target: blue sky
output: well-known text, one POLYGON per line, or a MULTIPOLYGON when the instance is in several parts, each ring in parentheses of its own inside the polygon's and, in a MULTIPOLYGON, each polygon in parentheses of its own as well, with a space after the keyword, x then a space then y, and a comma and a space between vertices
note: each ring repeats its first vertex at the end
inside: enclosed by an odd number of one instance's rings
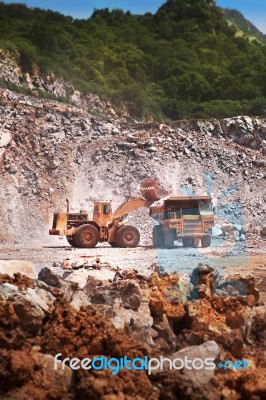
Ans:
MULTIPOLYGON (((78 18, 86 18, 90 16, 94 8, 118 8, 131 11, 133 13, 155 12, 164 2, 163 0, 74 0, 14 0, 6 0, 5 3, 23 3, 33 7, 47 8, 78 18)), ((260 30, 266 34, 266 0, 216 0, 217 4, 222 7, 233 8, 242 12, 246 18, 255 24, 260 30)))

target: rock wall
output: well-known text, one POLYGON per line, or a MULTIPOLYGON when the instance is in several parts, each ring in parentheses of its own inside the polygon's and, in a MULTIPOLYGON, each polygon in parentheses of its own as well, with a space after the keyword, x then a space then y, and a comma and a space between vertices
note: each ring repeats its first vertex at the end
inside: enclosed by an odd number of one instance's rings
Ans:
POLYGON ((243 116, 239 116, 232 118, 228 118, 221 120, 200 120, 178 121, 171 122, 171 126, 176 129, 179 128, 186 130, 193 130, 211 136, 216 136, 253 149, 259 150, 264 155, 266 155, 266 118, 262 118, 243 116))

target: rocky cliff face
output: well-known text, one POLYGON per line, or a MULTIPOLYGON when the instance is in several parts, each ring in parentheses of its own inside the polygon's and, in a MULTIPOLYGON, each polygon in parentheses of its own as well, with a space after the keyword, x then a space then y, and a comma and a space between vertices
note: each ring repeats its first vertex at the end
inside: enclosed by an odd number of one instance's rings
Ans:
POLYGON ((108 115, 115 116, 115 112, 112 107, 110 102, 104 102, 96 95, 85 95, 76 89, 69 83, 60 78, 56 77, 53 73, 49 75, 42 74, 37 65, 32 65, 31 72, 24 72, 19 65, 16 58, 20 56, 15 53, 11 53, 0 48, 0 80, 3 80, 7 84, 11 83, 15 85, 19 88, 30 89, 33 95, 39 97, 52 96, 63 99, 76 106, 82 107, 86 107, 94 112, 100 112, 108 115))
MULTIPOLYGON (((103 119, 89 114, 85 108, 67 105, 52 101, 21 95, 4 89, 0 91, 0 118, 1 122, 0 137, 1 180, 0 193, 0 240, 21 242, 30 240, 44 243, 49 241, 48 231, 54 211, 65 209, 65 199, 69 198, 72 210, 91 209, 95 199, 112 199, 115 207, 128 195, 138 195, 139 184, 144 177, 157 176, 165 186, 174 194, 194 193, 199 194, 211 193, 216 203, 228 203, 228 217, 235 223, 239 223, 239 207, 235 210, 234 203, 240 205, 244 225, 256 227, 265 224, 266 165, 265 160, 266 120, 255 118, 239 117, 218 121, 181 121, 168 125, 144 124, 126 124, 113 117, 103 119)), ((137 219, 143 226, 141 213, 137 212, 137 219)), ((142 211, 146 217, 147 210, 142 211)))
POLYGON ((83 105, 83 100, 81 94, 73 88, 73 86, 66 82, 61 79, 56 78, 53 74, 50 76, 42 76, 37 66, 32 66, 32 73, 27 73, 23 72, 21 68, 18 64, 16 60, 16 54, 5 51, 0 48, 0 78, 8 82, 12 82, 18 86, 23 86, 28 88, 34 91, 34 90, 38 89, 44 92, 52 94, 56 96, 61 97, 67 98, 75 103, 79 105, 83 105))
POLYGON ((215 137, 247 147, 251 149, 258 150, 264 155, 266 155, 266 118, 253 118, 246 116, 238 116, 234 118, 228 118, 221 120, 199 120, 177 121, 172 123, 171 126, 175 128, 180 128, 186 131, 196 131, 200 133, 215 137))

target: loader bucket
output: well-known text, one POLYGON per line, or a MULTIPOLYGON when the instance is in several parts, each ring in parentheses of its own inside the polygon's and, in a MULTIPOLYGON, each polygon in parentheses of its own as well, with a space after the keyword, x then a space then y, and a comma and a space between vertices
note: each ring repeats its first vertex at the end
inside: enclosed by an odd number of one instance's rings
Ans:
POLYGON ((145 200, 151 201, 155 201, 160 199, 168 195, 170 193, 164 189, 160 186, 159 181, 157 178, 149 178, 143 180, 141 186, 140 190, 142 195, 145 200))

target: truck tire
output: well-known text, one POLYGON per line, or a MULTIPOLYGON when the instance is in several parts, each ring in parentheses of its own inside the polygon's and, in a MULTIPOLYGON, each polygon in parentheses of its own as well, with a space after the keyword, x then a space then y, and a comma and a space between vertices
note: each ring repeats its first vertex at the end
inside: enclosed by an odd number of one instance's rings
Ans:
POLYGON ((200 244, 200 239, 196 237, 196 238, 193 239, 193 244, 194 248, 198 248, 200 244))
POLYGON ((99 240, 100 237, 98 229, 93 225, 91 224, 84 224, 78 228, 74 236, 75 244, 76 242, 77 247, 84 248, 94 248, 97 244, 99 240))
POLYGON ((139 243, 140 239, 140 234, 138 230, 134 226, 128 225, 124 225, 119 228, 116 235, 116 242, 118 246, 118 247, 127 248, 127 247, 132 248, 136 247, 139 243))
POLYGON ((183 237, 183 247, 193 247, 193 239, 189 237, 183 237))
POLYGON ((174 248, 174 231, 170 230, 166 230, 165 232, 164 230, 164 238, 165 248, 170 249, 174 248))
POLYGON ((201 242, 201 244, 202 248, 206 248, 210 246, 211 244, 211 236, 204 236, 206 237, 202 237, 201 242))
POLYGON ((75 241, 74 236, 70 237, 68 237, 66 238, 69 244, 73 247, 78 247, 75 241))
POLYGON ((164 237, 162 229, 160 225, 157 225, 153 227, 153 244, 155 248, 164 248, 164 237))

